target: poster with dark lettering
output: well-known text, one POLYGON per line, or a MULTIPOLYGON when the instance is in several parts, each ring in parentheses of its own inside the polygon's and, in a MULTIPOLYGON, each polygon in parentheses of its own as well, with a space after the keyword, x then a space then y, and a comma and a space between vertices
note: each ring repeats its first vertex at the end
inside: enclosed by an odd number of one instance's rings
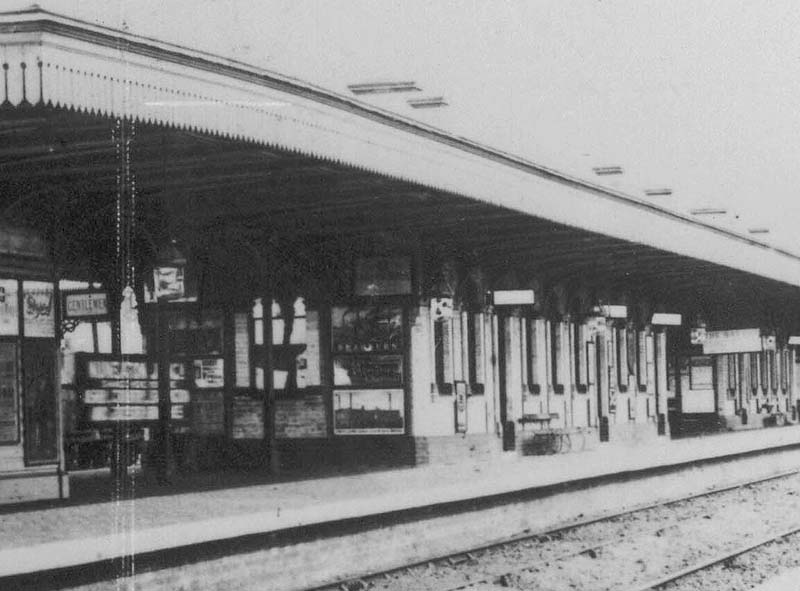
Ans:
POLYGON ((374 305, 338 307, 332 308, 332 350, 334 354, 357 353, 402 353, 403 348, 403 337, 402 308, 398 306, 374 305))
POLYGON ((402 356, 398 355, 339 355, 333 357, 334 375, 334 386, 350 386, 362 388, 391 387, 402 387, 403 382, 402 369, 402 356))

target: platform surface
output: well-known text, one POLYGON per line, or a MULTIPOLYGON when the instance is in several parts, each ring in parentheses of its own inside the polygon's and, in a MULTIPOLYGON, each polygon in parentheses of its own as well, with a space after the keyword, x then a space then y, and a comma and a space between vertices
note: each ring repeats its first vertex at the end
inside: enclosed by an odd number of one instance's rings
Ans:
POLYGON ((562 455, 527 457, 505 454, 492 463, 468 463, 387 470, 296 481, 273 482, 175 494, 165 487, 164 494, 140 497, 130 501, 72 504, 40 508, 4 509, 0 515, 0 577, 74 565, 135 553, 267 532, 423 506, 494 495, 657 466, 663 466, 775 447, 800 445, 800 425, 754 431, 744 431, 683 440, 658 439, 640 446, 603 444, 595 450, 562 455))

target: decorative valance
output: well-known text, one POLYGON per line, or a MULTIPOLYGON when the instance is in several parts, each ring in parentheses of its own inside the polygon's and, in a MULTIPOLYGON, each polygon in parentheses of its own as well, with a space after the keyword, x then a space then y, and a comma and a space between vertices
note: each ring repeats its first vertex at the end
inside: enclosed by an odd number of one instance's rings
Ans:
POLYGON ((3 108, 45 107, 118 117, 263 144, 438 189, 568 225, 741 270, 794 285, 800 285, 800 257, 739 234, 720 229, 638 199, 584 182, 331 92, 240 63, 60 17, 38 10, 0 14, 0 60, 2 77, 0 118, 3 108))

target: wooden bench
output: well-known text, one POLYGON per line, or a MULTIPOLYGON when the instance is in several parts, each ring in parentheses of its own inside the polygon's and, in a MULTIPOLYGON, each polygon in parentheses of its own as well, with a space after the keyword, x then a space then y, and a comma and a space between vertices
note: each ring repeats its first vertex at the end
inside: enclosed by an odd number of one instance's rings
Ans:
POLYGON ((535 414, 524 414, 518 421, 521 425, 532 424, 536 424, 543 428, 550 426, 551 421, 559 419, 560 415, 557 413, 539 413, 535 414))

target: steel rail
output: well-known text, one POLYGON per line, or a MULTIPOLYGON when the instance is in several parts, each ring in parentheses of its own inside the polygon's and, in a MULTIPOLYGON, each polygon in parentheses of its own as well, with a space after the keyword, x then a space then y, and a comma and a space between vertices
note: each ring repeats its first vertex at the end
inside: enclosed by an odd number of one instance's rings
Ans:
POLYGON ((769 544, 790 536, 800 534, 800 525, 795 525, 777 534, 771 534, 754 541, 738 547, 735 550, 719 554, 713 557, 694 564, 679 571, 647 583, 643 586, 638 586, 628 591, 652 591, 660 588, 693 574, 717 565, 731 559, 747 553, 769 544))

